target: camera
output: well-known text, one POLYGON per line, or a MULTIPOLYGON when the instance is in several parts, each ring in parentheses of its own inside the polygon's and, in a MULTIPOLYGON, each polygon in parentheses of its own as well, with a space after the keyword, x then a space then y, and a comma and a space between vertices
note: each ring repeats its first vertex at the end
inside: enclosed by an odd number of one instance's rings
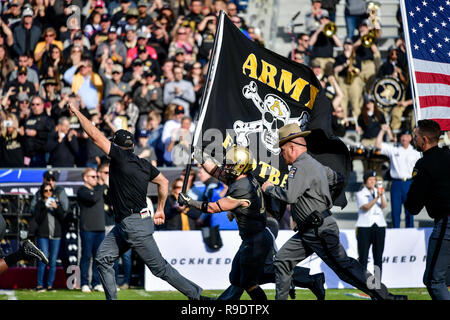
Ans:
POLYGON ((13 121, 11 120, 4 120, 3 122, 3 126, 7 128, 10 127, 14 126, 13 125, 13 121))

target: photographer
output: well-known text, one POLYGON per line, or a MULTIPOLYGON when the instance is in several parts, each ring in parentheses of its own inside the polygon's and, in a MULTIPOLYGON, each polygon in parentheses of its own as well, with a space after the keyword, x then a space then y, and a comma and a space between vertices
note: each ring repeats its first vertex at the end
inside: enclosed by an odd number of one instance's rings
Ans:
POLYGON ((145 129, 144 123, 148 116, 149 112, 156 110, 162 112, 164 108, 162 98, 162 90, 160 86, 159 82, 156 81, 157 76, 153 72, 149 70, 144 73, 143 77, 140 81, 140 85, 134 93, 133 97, 133 101, 139 109, 138 129, 145 129))
POLYGON ((44 288, 44 277, 46 266, 41 261, 38 263, 37 282, 36 291, 41 292, 52 289, 56 273, 56 262, 59 251, 62 232, 62 224, 65 214, 58 196, 49 182, 44 182, 40 188, 38 199, 36 204, 34 218, 35 226, 37 227, 38 247, 49 259, 49 270, 47 282, 47 286, 44 288))
POLYGON ((356 198, 358 210, 358 219, 356 223, 356 234, 358 245, 358 250, 359 262, 367 269, 368 255, 370 246, 372 246, 374 265, 378 267, 380 271, 380 278, 381 280, 382 260, 382 256, 385 242, 386 222, 383 213, 383 209, 386 208, 386 201, 382 181, 377 182, 376 171, 367 171, 364 175, 364 188, 356 194, 356 198))
POLYGON ((70 128, 70 120, 66 117, 61 117, 58 121, 58 125, 56 126, 55 131, 50 133, 47 142, 47 150, 50 154, 49 164, 55 167, 73 167, 75 163, 75 160, 79 152, 79 148, 77 138, 77 132, 70 128))
POLYGON ((0 129, 0 157, 2 160, 1 166, 6 168, 19 167, 24 167, 24 132, 23 127, 19 128, 17 117, 13 114, 6 114, 5 119, 1 122, 0 129))

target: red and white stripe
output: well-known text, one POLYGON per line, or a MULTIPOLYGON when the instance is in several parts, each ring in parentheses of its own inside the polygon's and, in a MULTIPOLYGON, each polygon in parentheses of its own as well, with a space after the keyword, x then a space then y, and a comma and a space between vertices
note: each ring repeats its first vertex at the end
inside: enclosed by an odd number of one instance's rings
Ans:
POLYGON ((438 122, 441 126, 441 130, 445 131, 450 130, 450 64, 434 62, 418 59, 413 59, 413 68, 416 85, 416 104, 419 109, 418 112, 418 119, 432 119, 438 122))

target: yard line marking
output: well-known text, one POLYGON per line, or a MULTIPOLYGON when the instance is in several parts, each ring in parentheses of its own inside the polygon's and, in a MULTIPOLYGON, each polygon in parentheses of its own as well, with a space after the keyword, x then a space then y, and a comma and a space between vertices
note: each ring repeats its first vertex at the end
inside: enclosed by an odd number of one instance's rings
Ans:
POLYGON ((0 290, 0 295, 4 295, 8 296, 8 300, 18 300, 15 294, 15 291, 13 290, 0 290))

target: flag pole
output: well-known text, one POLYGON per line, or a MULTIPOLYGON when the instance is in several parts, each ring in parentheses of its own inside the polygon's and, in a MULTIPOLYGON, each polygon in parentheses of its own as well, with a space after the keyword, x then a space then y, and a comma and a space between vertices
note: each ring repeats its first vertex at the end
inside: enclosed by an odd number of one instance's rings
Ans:
POLYGON ((413 106, 415 118, 415 125, 417 126, 418 121, 420 116, 421 116, 420 111, 420 104, 419 99, 416 99, 416 94, 418 91, 417 86, 417 82, 415 78, 414 67, 412 60, 413 60, 411 46, 408 29, 408 25, 406 7, 405 0, 400 0, 400 6, 402 18, 404 36, 405 44, 407 55, 408 66, 410 78, 410 85, 412 96, 413 102, 413 106))
POLYGON ((199 131, 197 131, 202 129, 198 127, 199 122, 199 118, 203 111, 204 105, 208 91, 212 89, 209 86, 212 67, 215 62, 215 57, 219 31, 221 31, 222 25, 221 21, 224 19, 225 12, 222 9, 219 14, 219 20, 217 24, 217 27, 214 39, 214 43, 209 62, 206 81, 204 87, 205 88, 202 94, 200 106, 200 111, 196 118, 196 123, 197 123, 194 134, 192 138, 191 145, 191 155, 189 161, 186 166, 185 173, 182 190, 183 193, 186 193, 187 186, 191 169, 194 159, 194 153, 195 149, 194 144, 199 131))

